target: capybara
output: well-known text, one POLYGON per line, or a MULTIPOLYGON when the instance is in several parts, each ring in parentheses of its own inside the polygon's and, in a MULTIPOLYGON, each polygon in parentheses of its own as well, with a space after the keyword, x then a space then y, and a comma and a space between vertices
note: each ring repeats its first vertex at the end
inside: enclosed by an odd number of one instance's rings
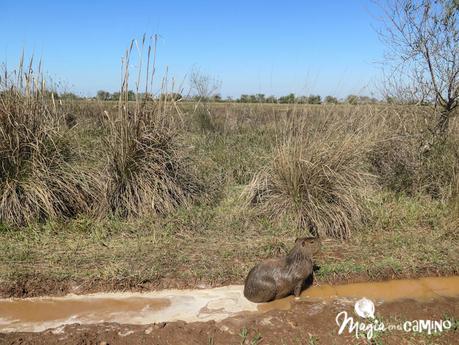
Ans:
POLYGON ((320 242, 318 238, 310 237, 299 238, 295 241, 295 245, 286 257, 265 260, 251 269, 245 281, 244 292, 244 296, 249 300, 256 303, 267 302, 276 299, 282 298, 293 293, 297 297, 299 296, 303 287, 304 280, 313 272, 313 264, 312 259, 313 255, 317 253, 320 248, 320 242))

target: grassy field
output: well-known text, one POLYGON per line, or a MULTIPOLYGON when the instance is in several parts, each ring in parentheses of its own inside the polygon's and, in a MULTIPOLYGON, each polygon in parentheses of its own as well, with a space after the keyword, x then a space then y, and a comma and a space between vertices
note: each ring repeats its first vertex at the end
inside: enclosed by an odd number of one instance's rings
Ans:
MULTIPOLYGON (((86 291, 208 286, 241 283, 251 266, 262 259, 286 254, 297 236, 312 234, 322 237, 322 251, 316 259, 316 282, 333 282, 457 274, 459 270, 459 210, 457 198, 459 157, 457 122, 452 123, 449 137, 441 143, 434 143, 426 153, 419 151, 434 110, 427 107, 387 105, 331 105, 199 104, 172 102, 138 110, 135 103, 126 106, 133 111, 119 111, 115 102, 79 101, 63 105, 60 113, 73 119, 63 131, 72 159, 66 162, 64 154, 58 156, 78 177, 65 193, 75 193, 71 210, 59 206, 60 190, 50 192, 50 211, 43 205, 36 214, 33 208, 24 210, 20 204, 25 198, 43 194, 23 193, 12 204, 10 194, 3 191, 0 233, 0 289, 3 296, 24 296, 86 291)), ((26 169, 11 179, 5 172, 0 189, 14 181, 25 190, 34 181, 49 178, 48 169, 37 175, 26 169)), ((43 166, 49 166, 46 151, 43 166)), ((56 123, 57 132, 62 124, 56 123)))
MULTIPOLYGON (((285 254, 294 241, 297 230, 288 222, 273 224, 265 219, 255 219, 241 209, 237 196, 241 189, 234 187, 217 206, 198 206, 180 210, 163 219, 150 218, 128 222, 114 220, 94 221, 87 218, 78 218, 65 224, 51 222, 26 228, 20 231, 4 229, 0 237, 2 293, 6 295, 28 295, 65 292, 75 288, 80 292, 86 291, 183 287, 215 286, 242 282, 251 266, 261 259, 285 254)), ((458 231, 449 224, 450 209, 438 202, 424 201, 384 194, 374 200, 375 213, 373 222, 346 241, 328 239, 323 241, 322 252, 315 261, 318 266, 315 276, 317 282, 359 281, 432 275, 450 275, 458 273, 458 231)))

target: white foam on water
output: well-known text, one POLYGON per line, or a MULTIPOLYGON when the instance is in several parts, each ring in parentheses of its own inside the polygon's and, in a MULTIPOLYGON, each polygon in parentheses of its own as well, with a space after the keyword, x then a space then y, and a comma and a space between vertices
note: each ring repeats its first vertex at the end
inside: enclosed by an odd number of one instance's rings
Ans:
POLYGON ((243 295, 243 286, 232 285, 218 288, 197 290, 167 290, 142 293, 98 293, 86 295, 69 295, 62 297, 46 297, 19 299, 0 299, 0 332, 13 332, 24 331, 39 332, 47 329, 75 323, 90 324, 105 322, 114 322, 126 324, 147 324, 182 320, 187 322, 215 320, 219 321, 242 312, 257 311, 257 304, 248 301, 243 295))

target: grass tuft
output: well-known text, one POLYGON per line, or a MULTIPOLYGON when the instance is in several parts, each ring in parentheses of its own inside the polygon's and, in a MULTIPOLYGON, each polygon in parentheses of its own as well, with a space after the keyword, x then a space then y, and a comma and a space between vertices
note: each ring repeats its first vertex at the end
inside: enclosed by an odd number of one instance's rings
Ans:
MULTIPOLYGON (((165 214, 182 205, 188 205, 191 200, 195 199, 201 194, 203 187, 196 175, 194 167, 187 155, 187 150, 181 139, 183 134, 175 112, 177 108, 174 99, 165 97, 149 101, 142 101, 138 92, 134 104, 128 102, 128 89, 129 71, 126 67, 118 110, 115 116, 108 118, 109 132, 106 144, 107 165, 103 171, 107 181, 104 188, 100 210, 101 217, 108 214, 129 218, 154 214, 165 214)), ((126 55, 126 66, 129 66, 130 49, 126 55)))
POLYGON ((292 215, 300 228, 309 230, 313 235, 340 238, 348 238, 351 234, 351 230, 361 225, 365 215, 365 211, 363 199, 367 190, 371 185, 371 177, 365 170, 365 155, 369 146, 363 137, 357 134, 343 132, 341 127, 331 126, 327 129, 309 130, 307 122, 303 121, 296 127, 296 134, 289 135, 278 147, 270 164, 255 175, 245 192, 250 204, 255 205, 259 212, 272 218, 277 218, 287 215, 292 215))
POLYGON ((66 218, 89 210, 96 194, 93 190, 97 184, 90 173, 78 170, 73 164, 77 155, 72 146, 71 133, 62 126, 65 122, 63 110, 54 101, 53 94, 46 91, 43 75, 32 73, 32 61, 29 69, 25 72, 21 65, 14 75, 14 82, 9 78, 3 78, 0 93, 0 222, 16 226, 26 225, 36 221, 42 221, 48 218, 66 218))

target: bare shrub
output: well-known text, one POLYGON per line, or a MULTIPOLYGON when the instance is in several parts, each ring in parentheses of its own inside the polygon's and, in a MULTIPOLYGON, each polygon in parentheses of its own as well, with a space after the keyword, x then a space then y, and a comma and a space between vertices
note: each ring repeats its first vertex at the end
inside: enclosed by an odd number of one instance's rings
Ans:
POLYGON ((385 68, 389 67, 390 72, 387 79, 389 95, 394 96, 398 99, 420 104, 432 102, 438 108, 436 122, 432 132, 435 141, 448 135, 450 123, 456 113, 456 109, 459 104, 459 44, 458 5, 456 1, 444 0, 429 1, 425 0, 387 0, 380 3, 383 15, 380 36, 388 48, 386 55, 385 68))
POLYGON ((214 113, 215 108, 210 106, 210 102, 218 95, 218 91, 221 87, 221 82, 207 74, 204 73, 195 67, 190 74, 190 91, 194 93, 195 104, 193 106, 192 117, 198 130, 207 133, 211 133, 215 132, 220 133, 223 131, 223 127, 222 122, 218 121, 217 114, 214 113))

